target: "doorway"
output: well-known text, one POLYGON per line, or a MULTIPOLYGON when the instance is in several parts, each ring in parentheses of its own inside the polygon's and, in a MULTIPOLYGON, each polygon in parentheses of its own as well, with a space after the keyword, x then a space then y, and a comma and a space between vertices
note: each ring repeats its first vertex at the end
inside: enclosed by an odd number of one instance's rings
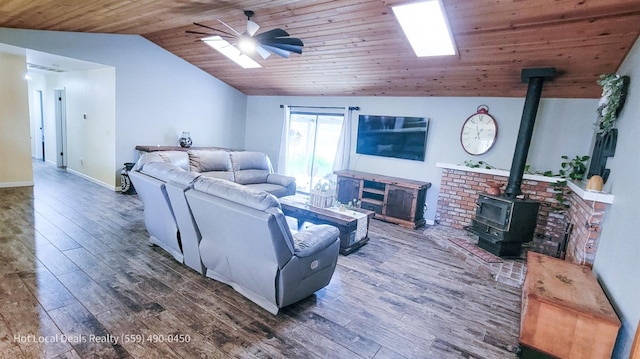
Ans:
POLYGON ((45 144, 44 121, 44 112, 43 95, 42 90, 36 90, 36 112, 38 117, 39 123, 39 131, 36 136, 36 158, 44 161, 46 160, 45 144))
POLYGON ((56 148, 57 152, 56 161, 57 167, 63 168, 67 168, 67 159, 66 152, 67 154, 66 110, 66 95, 64 89, 54 89, 55 107, 56 139, 56 148))
POLYGON ((331 176, 333 172, 333 164, 336 154, 344 117, 344 113, 324 113, 297 111, 291 111, 289 121, 289 135, 286 162, 287 173, 296 178, 298 192, 309 193, 319 179, 331 176))

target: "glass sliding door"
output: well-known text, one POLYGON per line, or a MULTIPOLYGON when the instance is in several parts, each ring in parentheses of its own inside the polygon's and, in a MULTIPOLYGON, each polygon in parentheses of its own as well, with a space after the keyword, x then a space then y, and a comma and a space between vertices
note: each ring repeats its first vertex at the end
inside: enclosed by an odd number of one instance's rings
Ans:
POLYGON ((344 118, 343 114, 330 113, 298 112, 292 111, 289 120, 289 136, 287 152, 287 171, 289 175, 296 177, 297 190, 308 194, 318 180, 332 175, 332 170, 344 118))

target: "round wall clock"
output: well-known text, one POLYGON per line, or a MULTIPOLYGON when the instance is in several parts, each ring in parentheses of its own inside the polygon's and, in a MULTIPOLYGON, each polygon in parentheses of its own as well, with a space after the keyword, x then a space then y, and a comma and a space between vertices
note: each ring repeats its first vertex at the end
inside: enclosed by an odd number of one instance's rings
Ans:
POLYGON ((494 144, 497 137, 498 129, 497 123, 493 117, 488 112, 488 107, 485 105, 481 105, 477 108, 477 112, 466 119, 462 127, 460 137, 461 145, 466 152, 472 155, 480 155, 489 151, 494 144))

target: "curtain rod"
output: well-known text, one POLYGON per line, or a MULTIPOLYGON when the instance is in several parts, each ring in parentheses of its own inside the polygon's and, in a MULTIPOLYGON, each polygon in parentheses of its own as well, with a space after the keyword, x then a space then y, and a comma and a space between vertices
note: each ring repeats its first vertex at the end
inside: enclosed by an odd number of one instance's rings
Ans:
MULTIPOLYGON (((345 107, 340 107, 320 106, 288 106, 291 108, 311 108, 330 109, 342 109, 345 107)), ((358 111, 361 109, 357 106, 350 106, 347 108, 351 111, 358 111)), ((280 108, 284 108, 285 105, 282 105, 281 103, 280 108)))

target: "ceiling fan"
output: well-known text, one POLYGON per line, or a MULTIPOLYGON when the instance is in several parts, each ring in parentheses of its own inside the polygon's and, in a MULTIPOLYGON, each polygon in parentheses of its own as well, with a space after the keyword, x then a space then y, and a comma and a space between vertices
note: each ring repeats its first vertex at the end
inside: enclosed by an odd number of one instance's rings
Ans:
MULTIPOLYGON (((246 10, 243 12, 247 18, 246 32, 241 33, 230 26, 221 20, 217 19, 220 23, 226 27, 230 32, 221 30, 202 24, 194 22, 194 25, 211 30, 216 32, 216 34, 187 30, 187 33, 194 34, 225 37, 234 40, 237 44, 241 53, 246 54, 250 54, 257 52, 263 59, 267 59, 272 53, 287 59, 292 52, 300 54, 302 53, 303 42, 299 39, 290 37, 289 33, 279 27, 259 34, 257 32, 260 26, 250 19, 254 15, 254 11, 246 10)), ((208 38, 203 38, 203 42, 208 38)))

